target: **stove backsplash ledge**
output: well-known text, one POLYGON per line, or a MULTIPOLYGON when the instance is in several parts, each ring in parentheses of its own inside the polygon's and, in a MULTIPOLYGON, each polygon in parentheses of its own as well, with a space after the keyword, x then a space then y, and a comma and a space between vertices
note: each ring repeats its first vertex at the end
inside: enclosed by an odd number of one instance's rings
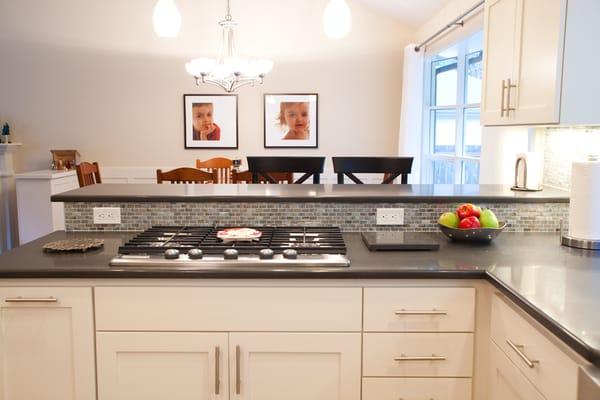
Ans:
MULTIPOLYGON (((166 203, 162 202, 151 203, 145 202, 104 202, 100 203, 74 202, 64 204, 66 231, 141 231, 157 225, 183 225, 190 226, 213 225, 237 227, 268 226, 339 226, 343 232, 370 231, 401 231, 430 232, 438 230, 437 221, 441 213, 453 210, 457 203, 322 203, 280 202, 276 203, 218 202, 187 203, 183 202, 166 203), (376 208, 405 208, 405 226, 376 226, 376 208), (98 225, 93 223, 93 207, 121 207, 121 225, 98 225)), ((482 207, 494 210, 499 220, 509 223, 507 230, 515 232, 556 232, 559 228, 561 219, 568 224, 569 203, 477 203, 482 207)))

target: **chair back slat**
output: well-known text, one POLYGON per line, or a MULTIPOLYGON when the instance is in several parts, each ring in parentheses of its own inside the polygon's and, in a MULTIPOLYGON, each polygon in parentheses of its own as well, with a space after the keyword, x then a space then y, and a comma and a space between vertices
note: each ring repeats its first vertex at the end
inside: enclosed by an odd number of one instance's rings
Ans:
POLYGON ((217 157, 204 161, 196 160, 196 168, 198 169, 207 170, 211 172, 215 172, 217 177, 217 183, 225 184, 228 183, 232 183, 232 176, 231 178, 233 162, 231 159, 221 157, 217 157))
POLYGON ((304 175, 293 183, 299 184, 302 183, 312 176, 314 185, 320 183, 320 176, 323 172, 324 167, 325 157, 247 157, 249 170, 253 177, 253 182, 258 184, 262 178, 270 183, 278 183, 278 179, 274 175, 278 173, 288 174, 286 178, 290 176, 289 174, 300 173, 304 175))
POLYGON ((212 172, 208 172, 193 168, 182 167, 169 171, 164 172, 159 169, 156 171, 157 175, 157 183, 161 184, 164 182, 168 182, 172 184, 200 184, 215 183, 217 182, 217 178, 216 174, 212 172))
POLYGON ((402 184, 408 184, 408 174, 411 173, 414 157, 333 157, 334 172, 338 175, 338 184, 344 184, 344 175, 355 183, 361 184, 364 183, 353 174, 357 173, 379 173, 383 174, 382 184, 391 184, 400 175, 402 184))
MULTIPOLYGON (((254 183, 252 174, 250 171, 238 172, 233 171, 232 174, 232 183, 245 183, 250 184, 254 183)), ((294 184, 293 173, 268 173, 274 179, 275 179, 278 184, 294 184)), ((265 177, 259 176, 257 184, 265 184, 270 183, 265 177)))
POLYGON ((79 185, 81 187, 102 183, 100 172, 99 164, 96 162, 91 163, 87 162, 82 162, 76 166, 76 169, 79 185))

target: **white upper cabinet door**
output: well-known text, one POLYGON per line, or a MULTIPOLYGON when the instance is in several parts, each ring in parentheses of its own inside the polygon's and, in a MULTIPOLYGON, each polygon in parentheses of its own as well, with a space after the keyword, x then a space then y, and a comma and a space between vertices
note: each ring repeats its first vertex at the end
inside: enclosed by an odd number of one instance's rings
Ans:
POLYGON ((545 400, 545 399, 506 356, 493 341, 490 340, 491 353, 490 362, 491 371, 490 382, 490 400, 545 400))
POLYGON ((485 11, 484 52, 484 72, 481 117, 481 125, 495 125, 510 124, 506 109, 508 79, 514 80, 513 74, 516 61, 515 57, 517 42, 517 16, 518 0, 492 0, 485 3, 485 11))
POLYGON ((357 333, 255 333, 231 333, 230 338, 230 386, 231 400, 359 400, 361 395, 361 335, 357 333))
POLYGON ((563 50, 565 26, 566 2, 562 0, 519 0, 517 12, 517 37, 519 41, 516 57, 518 61, 517 66, 513 79, 515 86, 507 89, 507 105, 514 110, 509 112, 509 122, 515 124, 557 124, 560 120, 560 110, 562 75, 563 50))
POLYGON ((92 293, 91 288, 64 288, 56 287, 48 288, 0 287, 0 400, 91 400, 96 399, 94 357, 94 335, 92 293))
POLYGON ((98 381, 98 398, 104 400, 228 400, 228 391, 227 361, 228 357, 228 335, 224 333, 204 333, 130 332, 97 332, 98 381))

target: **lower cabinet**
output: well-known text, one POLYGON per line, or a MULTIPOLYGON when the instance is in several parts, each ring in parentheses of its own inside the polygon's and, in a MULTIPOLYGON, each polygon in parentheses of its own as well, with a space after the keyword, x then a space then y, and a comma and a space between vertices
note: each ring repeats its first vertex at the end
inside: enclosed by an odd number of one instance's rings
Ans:
POLYGON ((94 355, 94 330, 92 296, 92 288, 34 287, 0 287, 0 400, 92 400, 96 398, 94 355))
POLYGON ((360 352, 361 338, 359 333, 223 333, 165 332, 97 332, 98 392, 100 400, 157 400, 161 399, 180 400, 202 399, 279 400, 360 400, 361 359, 360 352))
POLYGON ((491 354, 490 359, 491 372, 490 383, 490 400, 546 400, 535 388, 512 362, 508 358, 493 341, 490 341, 491 354))
POLYGON ((177 400, 215 400, 228 399, 228 333, 120 332, 97 332, 98 395, 100 399, 109 400, 160 400, 164 399, 177 400))
POLYGON ((360 400, 361 362, 361 337, 358 333, 230 333, 230 387, 231 399, 250 400, 360 400))
POLYGON ((362 400, 397 400, 401 399, 406 400, 418 399, 453 400, 471 400, 472 383, 472 379, 468 378, 365 378, 363 381, 363 395, 362 400))

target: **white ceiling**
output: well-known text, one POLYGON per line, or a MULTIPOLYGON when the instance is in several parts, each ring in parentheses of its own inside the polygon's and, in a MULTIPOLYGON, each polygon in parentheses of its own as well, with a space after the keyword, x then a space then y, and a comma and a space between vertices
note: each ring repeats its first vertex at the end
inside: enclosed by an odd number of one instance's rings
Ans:
POLYGON ((450 1, 448 0, 354 0, 363 3, 379 11, 392 15, 405 24, 412 26, 418 26, 426 21, 445 5, 450 1))

